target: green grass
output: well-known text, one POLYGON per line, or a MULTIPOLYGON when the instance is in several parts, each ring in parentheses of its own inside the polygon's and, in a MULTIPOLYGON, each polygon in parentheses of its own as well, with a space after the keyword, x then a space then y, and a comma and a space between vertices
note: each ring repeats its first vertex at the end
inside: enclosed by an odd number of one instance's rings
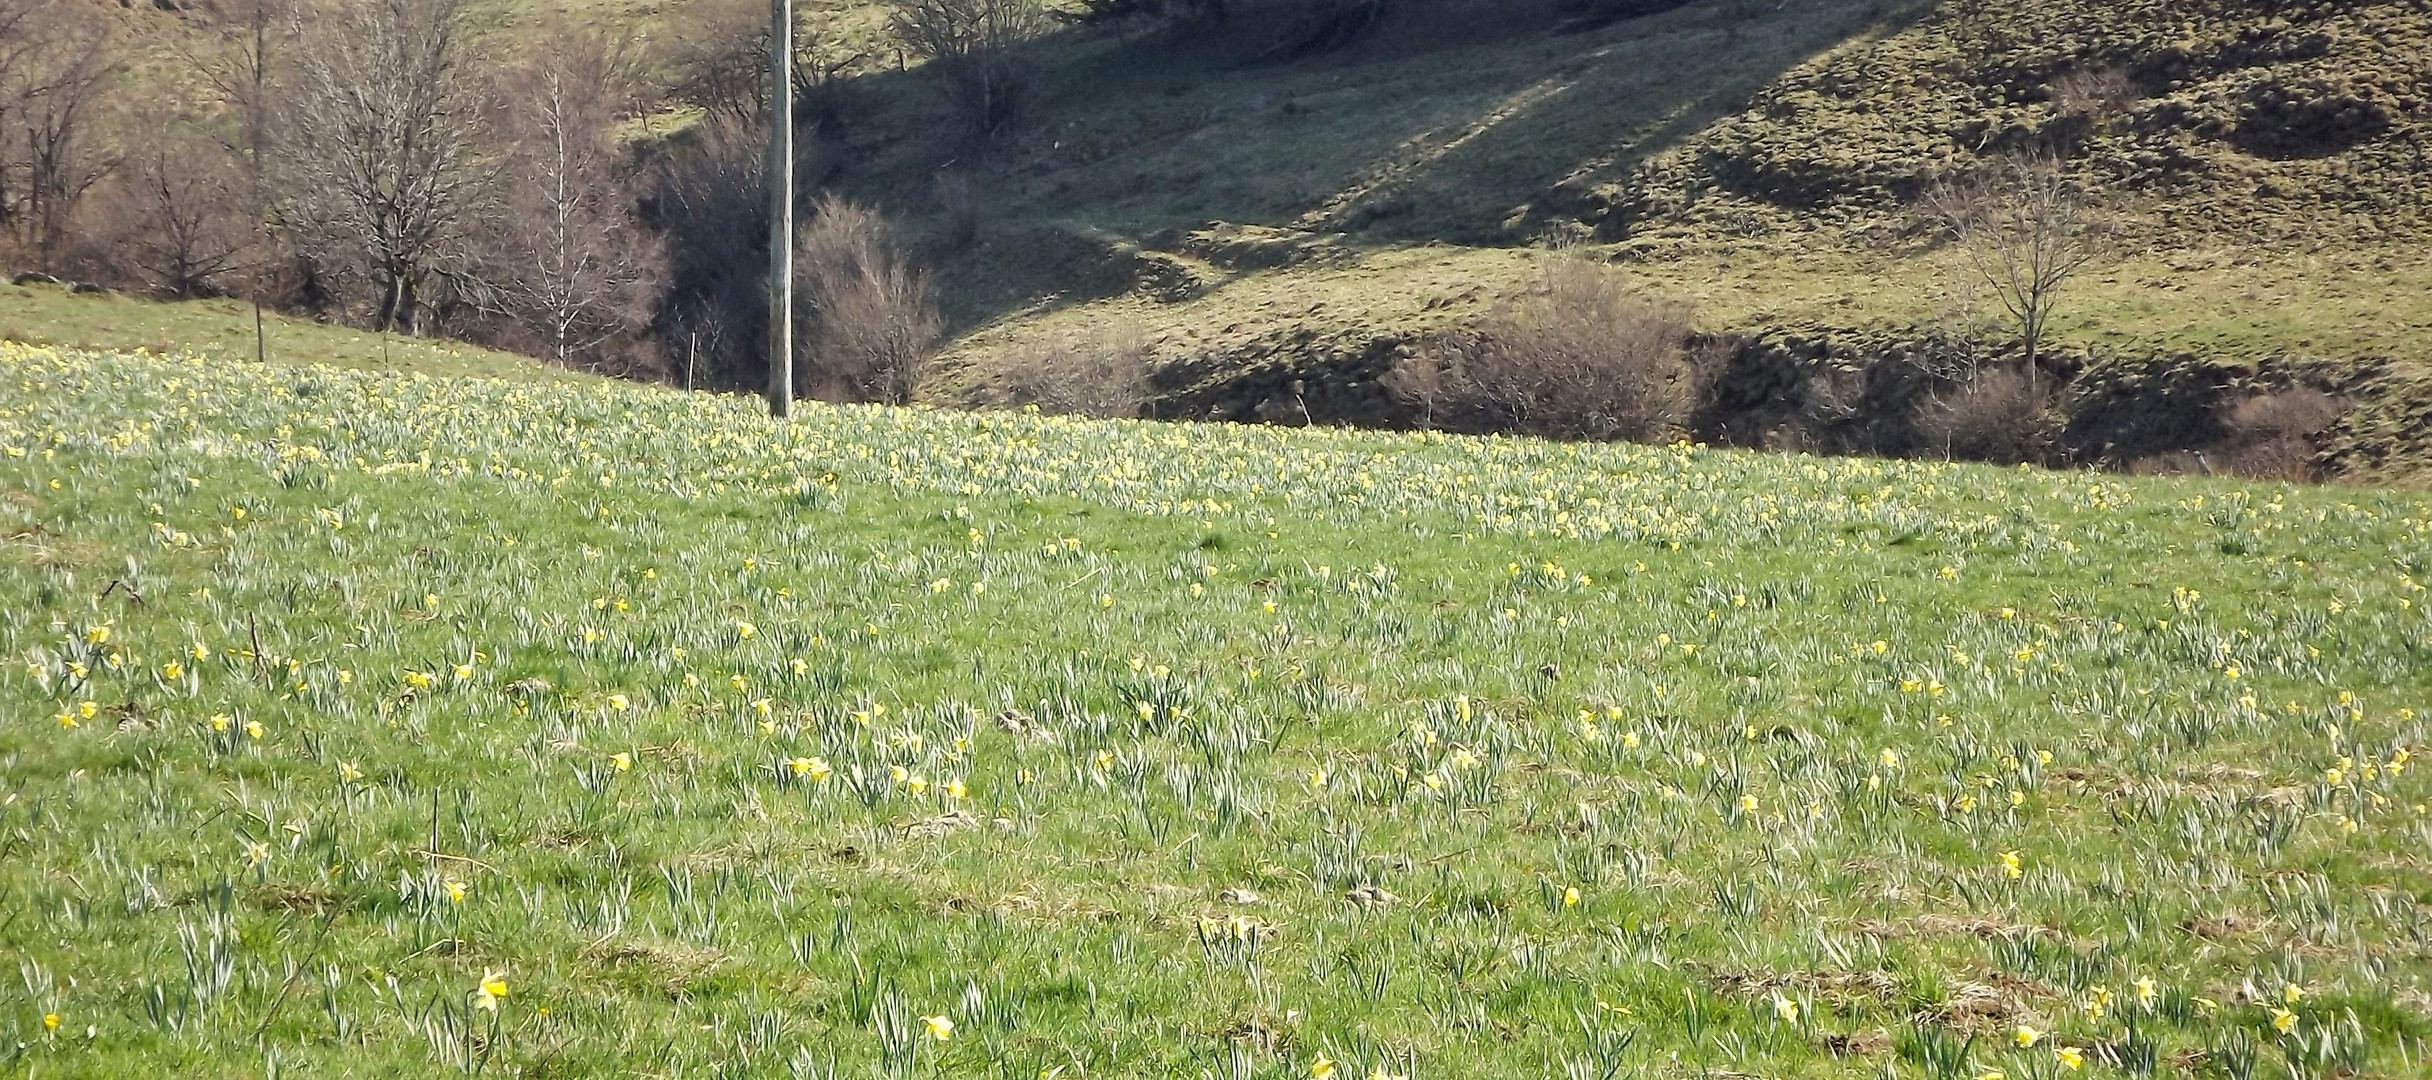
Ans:
POLYGON ((279 368, 0 345, 0 946, 21 968, 0 990, 0 1063, 19 1075, 289 1075, 1229 1077, 1789 1076, 2415 1075, 2426 1052, 2426 724, 2432 717, 2432 504, 2419 494, 1629 447, 814 406, 779 428, 746 399, 327 368, 279 368))
MULTIPOLYGON (((76 295, 61 286, 0 284, 0 342, 119 351, 144 350, 158 355, 193 354, 250 362, 257 354, 254 315, 250 304, 231 299, 161 302, 115 293, 76 295)), ((407 338, 292 318, 272 312, 266 314, 267 357, 275 364, 324 364, 356 369, 445 376, 471 376, 518 380, 591 382, 592 378, 514 354, 448 340, 407 338)))

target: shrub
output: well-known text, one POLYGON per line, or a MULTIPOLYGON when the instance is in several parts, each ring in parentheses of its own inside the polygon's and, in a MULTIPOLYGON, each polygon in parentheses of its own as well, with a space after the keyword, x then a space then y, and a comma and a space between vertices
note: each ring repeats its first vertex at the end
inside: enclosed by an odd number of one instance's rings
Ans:
POLYGON ((2312 388, 2296 387, 2248 398, 2229 409, 2223 421, 2227 436, 2216 465, 2224 472, 2256 479, 2303 481, 2321 478, 2320 439, 2347 414, 2347 402, 2312 388))
POLYGON ((822 198, 798 242, 797 269, 803 300, 808 307, 814 385, 832 395, 891 404, 910 402, 929 356, 944 327, 928 276, 911 264, 894 242, 887 224, 876 212, 831 194, 822 198))
POLYGON ((1029 90, 1030 74, 1016 48, 1042 31, 1048 19, 1039 0, 894 0, 893 33, 913 54, 933 65, 942 79, 950 102, 973 134, 985 137, 1011 127, 1019 120, 1029 90))
POLYGON ((1047 413, 1105 418, 1132 418, 1141 415, 1147 396, 1151 351, 1145 339, 1134 328, 1120 328, 1075 337, 1034 339, 1012 347, 1000 356, 987 383, 974 396, 974 404, 992 407, 1034 406, 1047 413))
POLYGON ((1391 373, 1389 387, 1405 404, 1421 410, 1424 423, 1468 429, 1525 433, 1565 439, 1659 441, 1678 435, 1694 407, 1704 358, 1692 346, 1691 308, 1687 304, 1648 297, 1632 288, 1617 271, 1581 258, 1564 256, 1551 260, 1540 283, 1526 295, 1502 305, 1473 330, 1448 334, 1391 373))
POLYGON ((1923 399, 1916 422, 1917 432, 1931 450, 1951 459, 1977 460, 2009 464, 2048 461, 2058 442, 2062 424, 2036 380, 2021 371, 2005 367, 1977 369, 1969 378, 1944 392, 1923 399))

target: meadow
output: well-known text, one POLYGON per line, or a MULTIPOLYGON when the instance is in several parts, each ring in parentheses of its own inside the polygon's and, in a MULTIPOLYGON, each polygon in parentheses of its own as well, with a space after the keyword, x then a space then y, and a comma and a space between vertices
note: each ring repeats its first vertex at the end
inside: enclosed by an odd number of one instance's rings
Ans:
POLYGON ((2279 486, 1653 447, 812 405, 781 426, 749 400, 635 387, 247 363, 0 343, 0 955, 0 1069, 13 1075, 1213 1078, 2368 1076, 2422 1075, 2432 1023, 2432 789, 2420 764, 2432 715, 2432 502, 2423 491, 2279 486))

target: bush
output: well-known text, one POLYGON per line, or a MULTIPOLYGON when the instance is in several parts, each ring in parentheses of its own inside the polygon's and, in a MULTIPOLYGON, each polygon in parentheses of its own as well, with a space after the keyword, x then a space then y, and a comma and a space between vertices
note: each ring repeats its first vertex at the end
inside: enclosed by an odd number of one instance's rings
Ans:
POLYGON ((2324 472, 2320 460, 2322 438, 2345 417, 2349 404, 2333 396, 2311 388, 2296 387, 2248 398, 2230 409, 2223 421, 2227 436, 2217 464, 2222 471, 2254 479, 2302 481, 2320 480, 2324 472))
POLYGON ((1686 304, 1647 297, 1630 287, 1616 270, 1566 255, 1551 261, 1540 284, 1525 296, 1501 306, 1474 330, 1446 335, 1393 372, 1387 385, 1406 404, 1421 411, 1424 424, 1474 430, 1524 433, 1564 439, 1662 441, 1680 434, 1696 401, 1704 357, 1692 345, 1691 308, 1686 304))
POLYGON ((1146 405, 1151 349, 1136 329, 1126 328, 1073 338, 1044 338, 1016 345, 1001 355, 989 380, 974 396, 974 404, 986 407, 1034 406, 1047 413, 1105 418, 1135 418, 1146 405))
POLYGON ((973 135, 991 136, 1018 123, 1029 91, 1030 75, 1016 48, 1045 29, 1047 17, 1039 0, 894 0, 893 33, 913 54, 933 65, 943 80, 949 100, 973 135))
POLYGON ((1976 460, 2008 464, 2049 461, 2059 440, 2063 423, 2033 379, 2021 371, 2005 368, 1984 368, 1946 392, 1923 399, 1915 427, 1930 450, 1950 459, 1976 460))
POLYGON ((808 318, 814 388, 828 395, 891 404, 908 404, 918 386, 927 360, 944 327, 930 280, 899 251, 885 222, 876 212, 831 194, 822 198, 798 242, 796 269, 808 318))

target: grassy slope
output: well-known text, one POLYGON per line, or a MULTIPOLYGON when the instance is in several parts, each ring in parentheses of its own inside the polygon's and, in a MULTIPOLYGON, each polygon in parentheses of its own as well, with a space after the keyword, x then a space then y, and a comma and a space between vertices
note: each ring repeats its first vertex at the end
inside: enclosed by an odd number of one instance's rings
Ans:
MULTIPOLYGON (((1163 336, 1166 359, 1257 368, 1283 343, 1410 335, 1476 313, 1528 273, 1507 247, 1582 221, 1658 288, 1698 298, 1709 327, 1899 328, 1947 319, 1963 274, 1915 226, 1903 203, 1921 181, 2012 144, 2070 130, 2045 88, 2066 73, 2120 67, 2134 76, 2134 101, 2073 144, 2125 232, 2112 260, 2074 285, 2056 327, 2065 342, 2129 359, 2189 354, 2237 365, 2267 357, 2394 358, 2402 378, 2424 382, 2432 319, 2415 189, 2425 132, 2407 117, 2425 92, 2417 71, 2432 28, 2405 4, 2354 4, 2289 23, 2216 4, 1991 3, 1971 20, 1950 7, 1801 0, 1779 5, 1709 1, 1587 35, 1553 36, 1526 14, 1426 33, 1407 24, 1347 53, 1270 66, 1237 60, 1257 29, 1196 47, 1091 39, 1048 50, 1033 132, 979 166, 989 241, 948 266, 949 297, 965 326, 992 326, 961 350, 981 372, 996 345, 1119 319, 1163 336), (2273 156, 2240 141, 2242 100, 2314 85, 2369 88, 2396 126, 2355 145, 2273 156), (1129 291, 1136 244, 1160 247, 1213 219, 1282 232, 1330 256, 1284 270, 1227 260, 1219 242, 1181 245, 1182 266, 1207 288, 1170 312, 1129 291), (1270 301, 1301 288, 1328 296, 1321 312, 1270 301)), ((927 171, 954 153, 881 138, 939 126, 934 103, 890 76, 865 80, 862 129, 848 135, 846 184, 920 221, 929 212, 927 171)))
MULTIPOLYGON (((142 349, 161 355, 186 353, 250 361, 257 353, 252 307, 234 299, 160 303, 117 294, 75 295, 59 285, 0 286, 0 341, 112 350, 142 349)), ((527 380, 585 380, 586 376, 546 366, 538 360, 457 342, 400 338, 270 314, 267 318, 267 345, 272 362, 327 364, 358 369, 527 380)))
POLYGON ((1481 1077, 1693 1068, 1777 1076, 2062 1075, 2054 1049, 2233 1070, 2250 1053, 2395 1076, 2418 1068, 2432 1024, 2421 933, 2432 686, 2432 507, 2420 495, 1631 447, 817 407, 780 431, 743 400, 324 369, 307 385, 266 369, 0 347, 0 655, 0 948, 25 966, 0 992, 0 1063, 36 1075, 392 1075, 476 1068, 497 1075, 854 1075, 889 1060, 905 1075, 1313 1076, 1481 1077), (509 991, 495 1015, 473 1007, 489 974, 509 991), (954 1021, 951 1041, 921 1041, 921 1015, 954 1021))

